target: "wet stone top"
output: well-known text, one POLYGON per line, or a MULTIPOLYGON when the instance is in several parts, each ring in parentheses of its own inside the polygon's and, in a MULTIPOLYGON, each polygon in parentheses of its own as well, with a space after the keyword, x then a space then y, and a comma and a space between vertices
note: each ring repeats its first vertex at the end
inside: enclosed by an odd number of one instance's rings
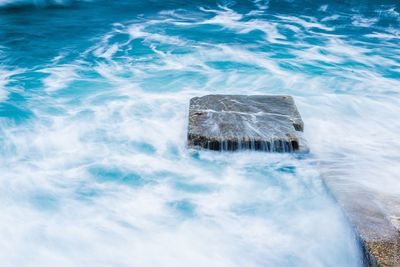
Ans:
POLYGON ((260 150, 272 152, 285 152, 306 151, 305 145, 302 135, 304 125, 293 99, 291 96, 262 95, 208 95, 201 97, 195 97, 190 100, 189 114, 188 145, 191 148, 200 148, 214 150, 239 150, 243 149, 260 150))

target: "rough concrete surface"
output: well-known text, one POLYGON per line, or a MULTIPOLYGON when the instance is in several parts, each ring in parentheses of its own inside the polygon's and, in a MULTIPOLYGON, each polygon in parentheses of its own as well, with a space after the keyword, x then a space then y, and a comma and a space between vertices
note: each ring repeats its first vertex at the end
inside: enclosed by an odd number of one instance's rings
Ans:
POLYGON ((396 224, 397 220, 393 218, 400 211, 395 208, 400 206, 399 200, 394 199, 369 190, 360 186, 357 182, 351 182, 346 171, 340 171, 344 169, 336 163, 326 162, 323 169, 328 171, 322 173, 325 182, 330 191, 341 207, 358 235, 363 249, 364 257, 364 266, 369 267, 400 267, 400 232, 396 224))

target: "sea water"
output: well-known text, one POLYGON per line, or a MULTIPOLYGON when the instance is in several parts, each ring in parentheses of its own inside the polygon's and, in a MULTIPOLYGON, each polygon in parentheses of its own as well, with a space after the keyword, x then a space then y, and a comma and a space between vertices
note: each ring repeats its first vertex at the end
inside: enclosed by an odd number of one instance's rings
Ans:
POLYGON ((362 266, 361 251, 356 236, 341 209, 322 182, 320 161, 345 162, 348 179, 363 188, 398 197, 400 193, 398 169, 399 155, 400 22, 398 1, 261 1, 218 1, 148 0, 90 1, 0 0, 0 261, 2 267, 47 266, 127 266, 131 267, 164 266, 242 266, 362 266), (208 94, 280 94, 293 96, 305 122, 305 135, 311 151, 308 156, 252 152, 226 153, 188 151, 186 144, 188 106, 190 98, 208 94))

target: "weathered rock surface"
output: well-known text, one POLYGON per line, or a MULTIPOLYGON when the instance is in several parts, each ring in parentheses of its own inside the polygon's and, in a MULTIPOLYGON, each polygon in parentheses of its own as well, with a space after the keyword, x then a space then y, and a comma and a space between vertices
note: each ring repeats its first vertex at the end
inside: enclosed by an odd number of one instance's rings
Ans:
POLYGON ((289 96, 279 96, 257 95, 248 96, 244 95, 208 95, 206 96, 192 98, 190 102, 189 115, 188 146, 192 148, 201 148, 213 150, 227 150, 231 151, 244 149, 259 150, 273 152, 283 152, 306 151, 305 144, 302 135, 304 124, 296 107, 293 98, 289 96))
MULTIPOLYGON (((322 175, 328 187, 342 208, 359 237, 363 249, 364 257, 364 267, 400 267, 400 232, 398 226, 398 217, 392 217, 397 214, 390 208, 400 207, 400 203, 398 199, 388 198, 380 194, 361 187, 357 182, 351 182, 348 177, 346 170, 347 163, 342 163, 346 166, 343 166, 339 163, 323 162, 325 171, 322 175)), ((400 209, 396 211, 400 214, 400 209)))

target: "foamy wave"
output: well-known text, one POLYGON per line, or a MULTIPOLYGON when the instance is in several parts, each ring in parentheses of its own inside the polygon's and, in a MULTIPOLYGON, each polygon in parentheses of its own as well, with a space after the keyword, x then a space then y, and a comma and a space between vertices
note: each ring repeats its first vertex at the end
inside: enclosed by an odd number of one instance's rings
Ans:
POLYGON ((359 15, 355 15, 352 17, 353 21, 352 24, 356 26, 367 27, 369 27, 375 24, 378 20, 378 18, 367 18, 359 15))
MULTIPOLYGON (((93 46, 83 48, 75 59, 59 56, 46 65, 35 68, 35 78, 43 87, 24 93, 35 117, 26 124, 16 125, 0 122, 0 186, 2 266, 219 266, 360 266, 360 249, 350 228, 338 207, 326 192, 321 180, 317 162, 328 161, 344 174, 344 180, 366 190, 375 190, 377 196, 391 197, 400 195, 397 178, 399 113, 399 81, 395 77, 399 60, 396 44, 378 34, 396 35, 396 29, 367 33, 359 40, 338 34, 336 26, 328 24, 342 18, 328 13, 333 7, 321 7, 326 19, 271 14, 271 20, 250 17, 260 13, 241 13, 233 8, 222 7, 195 9, 202 14, 196 19, 189 17, 185 10, 164 11, 145 19, 139 16, 130 21, 110 25, 111 30, 93 41, 93 46), (210 93, 225 94, 290 94, 294 96, 306 124, 305 133, 311 147, 311 158, 299 159, 284 154, 188 152, 186 148, 187 114, 188 102, 191 97, 210 93), (193 33, 211 26, 213 38, 193 38, 193 33), (247 36, 257 31, 263 33, 239 44, 230 38, 247 36)), ((0 92, 6 92, 15 73, 4 70, 0 76, 0 92)), ((348 27, 367 27, 352 24, 350 16, 348 27)))
POLYGON ((279 15, 276 17, 280 19, 283 21, 293 23, 302 27, 308 30, 317 29, 318 29, 326 31, 332 31, 335 29, 318 22, 317 18, 302 16, 304 17, 300 17, 288 16, 279 15))
POLYGON ((45 68, 40 70, 40 72, 48 74, 48 77, 44 78, 43 81, 43 85, 45 86, 45 90, 49 92, 56 91, 67 87, 69 84, 71 82, 78 79, 79 77, 78 73, 77 73, 80 68, 73 65, 61 65, 61 66, 45 68))
POLYGON ((2 68, 0 68, 0 102, 7 100, 7 96, 8 96, 10 89, 6 87, 10 82, 15 81, 12 77, 13 76, 24 71, 20 70, 9 70, 2 68))

